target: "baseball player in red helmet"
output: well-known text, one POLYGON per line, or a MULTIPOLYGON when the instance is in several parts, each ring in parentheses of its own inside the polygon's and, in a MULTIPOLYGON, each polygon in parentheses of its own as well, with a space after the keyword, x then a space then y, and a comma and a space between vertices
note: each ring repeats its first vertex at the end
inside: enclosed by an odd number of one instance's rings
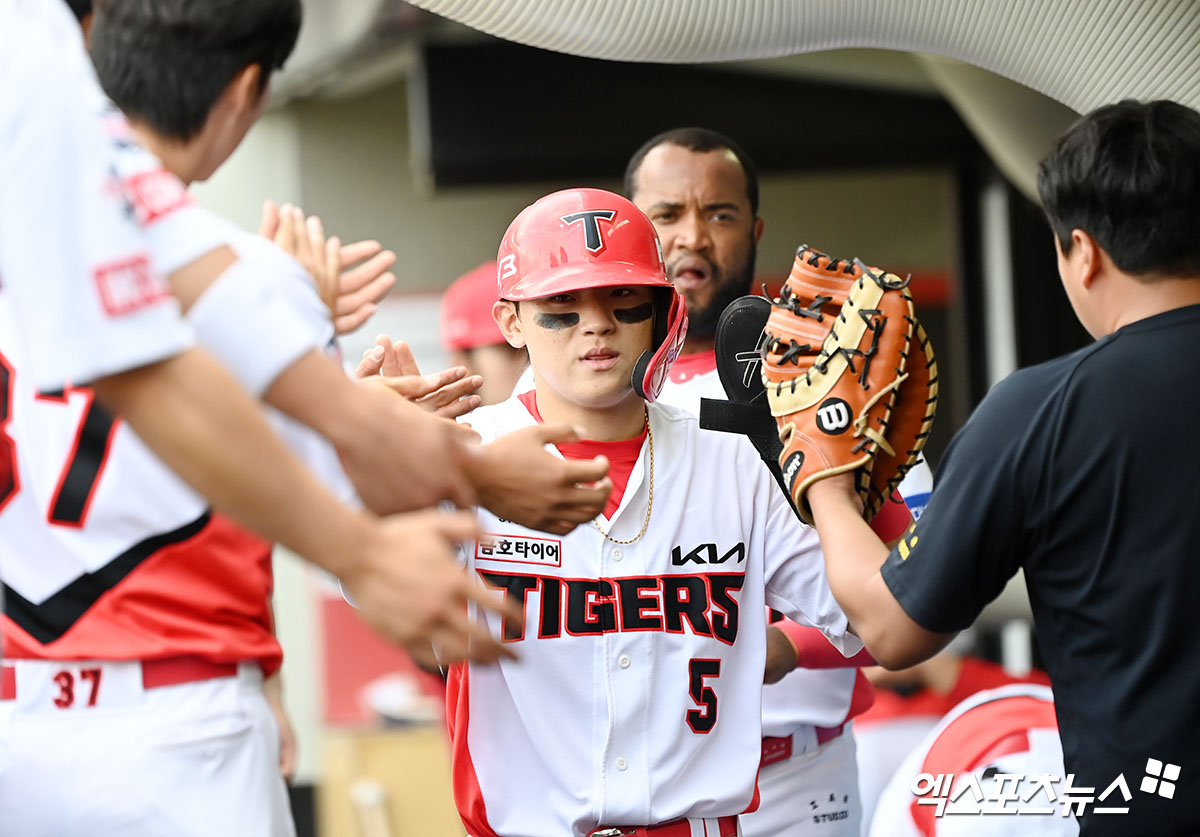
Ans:
POLYGON ((508 397, 529 362, 525 349, 510 346, 491 315, 496 298, 496 261, 489 261, 461 276, 445 291, 442 299, 440 332, 442 344, 450 354, 452 365, 465 367, 470 375, 482 376, 482 383, 477 393, 484 405, 496 403, 508 397))
POLYGON ((755 781, 760 757, 760 698, 765 658, 764 603, 820 628, 846 654, 862 648, 827 590, 814 533, 799 522, 751 445, 735 435, 701 432, 690 413, 654 403, 685 336, 687 317, 682 299, 666 278, 659 240, 650 221, 628 200, 603 190, 572 189, 548 195, 523 211, 510 225, 499 251, 496 320, 510 345, 528 348, 536 388, 470 414, 468 421, 486 439, 545 420, 579 425, 586 441, 557 446, 564 458, 606 456, 615 488, 602 515, 564 537, 548 537, 479 510, 480 523, 489 538, 475 545, 466 561, 482 580, 525 609, 524 627, 480 615, 491 630, 520 651, 520 665, 454 666, 448 679, 448 718, 453 744, 453 784, 459 812, 471 837, 616 837, 734 837, 738 815, 756 805, 755 781))

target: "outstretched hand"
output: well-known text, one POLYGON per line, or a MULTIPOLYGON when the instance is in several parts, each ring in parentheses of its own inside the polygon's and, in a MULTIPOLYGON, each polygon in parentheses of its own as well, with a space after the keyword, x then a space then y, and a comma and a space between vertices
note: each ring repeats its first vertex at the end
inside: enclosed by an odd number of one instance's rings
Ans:
POLYGON ((483 379, 477 375, 468 375, 465 367, 457 366, 429 375, 422 375, 409 346, 403 341, 392 342, 386 335, 380 335, 371 349, 366 350, 356 370, 356 376, 366 384, 386 389, 441 417, 454 419, 472 411, 482 403, 480 397, 475 394, 482 385, 483 379))
POLYGON ((340 335, 355 331, 376 312, 378 303, 396 282, 396 276, 389 271, 396 261, 396 255, 376 241, 366 240, 343 245, 335 238, 325 243, 321 219, 315 215, 305 219, 302 209, 286 203, 279 207, 269 200, 264 203, 258 233, 271 240, 302 263, 314 276, 322 299, 330 309, 336 333, 340 335), (313 266, 296 251, 301 247, 325 253, 324 263, 313 266))
POLYGON ((515 652, 493 637, 485 625, 471 615, 469 605, 501 616, 508 624, 520 626, 524 618, 520 608, 488 590, 458 565, 452 544, 476 539, 479 527, 473 514, 462 512, 447 514, 437 511, 424 511, 384 518, 357 552, 361 559, 340 580, 364 620, 381 635, 404 646, 417 662, 428 666, 445 665, 466 660, 488 663, 504 658, 516 658, 515 652))
POLYGON ((568 534, 578 525, 592 520, 603 512, 613 489, 613 482, 608 476, 609 462, 603 455, 587 460, 569 460, 558 457, 545 450, 546 445, 580 441, 579 432, 567 426, 536 425, 508 433, 482 446, 467 468, 482 505, 500 517, 530 528, 561 535, 568 534))

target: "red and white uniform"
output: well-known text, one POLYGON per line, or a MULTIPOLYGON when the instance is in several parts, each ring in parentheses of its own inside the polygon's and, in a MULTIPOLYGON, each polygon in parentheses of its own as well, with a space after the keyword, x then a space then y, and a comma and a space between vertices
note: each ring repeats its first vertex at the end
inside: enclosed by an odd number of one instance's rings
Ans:
POLYGON ((62 395, 39 395, 23 371, 25 358, 11 336, 12 308, 0 296, 0 373, 4 375, 9 419, 2 441, 14 455, 7 481, 13 486, 0 513, 0 572, 5 590, 0 671, 0 819, 12 833, 33 836, 78 833, 124 835, 293 834, 286 792, 278 772, 278 733, 260 683, 282 660, 267 606, 272 586, 270 545, 207 511, 206 503, 162 464, 128 428, 96 407, 90 390, 68 387, 62 395))
MULTIPOLYGON (((857 669, 843 662, 842 667, 798 668, 776 683, 763 686, 762 708, 764 744, 763 765, 759 780, 761 803, 757 811, 742 818, 741 826, 747 837, 799 837, 813 834, 858 837, 862 825, 853 737, 843 732, 847 723, 871 704, 873 689, 857 669)), ((717 374, 715 353, 710 351, 680 356, 673 365, 659 400, 698 415, 702 398, 724 399, 726 395, 717 374)), ((879 532, 886 541, 898 536, 908 524, 907 514, 892 527, 897 530, 879 532)), ((812 630, 794 625, 786 632, 801 634, 812 630)), ((767 473, 760 462, 756 466, 767 473)))
MULTIPOLYGON (((293 281, 300 267, 267 244, 235 230, 192 204, 181 184, 133 142, 122 119, 108 108, 91 77, 75 22, 59 2, 0 0, 0 78, 9 90, 38 94, 33 103, 60 121, 31 111, 27 122, 0 111, 4 182, 40 184, 71 221, 59 232, 42 217, 26 231, 16 202, 5 203, 0 222, 0 575, 6 592, 0 670, 0 818, 4 831, 26 836, 92 833, 115 835, 289 835, 295 833, 278 764, 278 731, 260 685, 281 663, 268 609, 272 581, 269 544, 209 513, 206 503, 155 457, 134 433, 95 405, 91 391, 68 384, 167 357, 192 339, 160 277, 222 243, 270 274, 262 288, 293 281), (39 142, 58 149, 61 177, 35 175, 39 142), (50 72, 53 94, 25 82, 50 72), (72 169, 81 160, 95 162, 103 177, 72 169), (32 65, 9 62, 28 48, 32 65), (76 152, 58 148, 69 139, 87 148, 76 152), (72 317, 45 310, 65 303, 72 317)), ((294 295, 267 293, 273 323, 288 321, 299 333, 280 333, 271 358, 248 357, 241 376, 252 389, 263 387, 300 352, 322 345, 330 333, 294 295)))
MULTIPOLYGON (((135 434, 96 405, 90 390, 68 386, 63 392, 45 393, 25 371, 35 361, 15 337, 20 318, 7 297, 0 297, 0 354, 5 372, 7 448, 16 455, 7 468, 10 490, 0 498, 1 572, 12 593, 6 610, 15 627, 5 639, 6 657, 150 659, 166 655, 193 654, 219 662, 257 660, 271 673, 278 665, 278 650, 265 615, 270 585, 269 545, 220 521, 208 526, 207 503, 154 456, 135 434), (191 565, 175 556, 196 553, 191 565), (228 613, 229 619, 213 621, 213 613, 228 613)), ((323 345, 333 334, 328 315, 302 267, 265 240, 244 232, 193 204, 183 186, 134 141, 122 116, 106 109, 103 119, 112 154, 111 166, 130 212, 140 226, 152 263, 167 273, 222 245, 264 270, 257 280, 267 287, 296 286, 300 291, 266 306, 288 316, 271 325, 284 326, 270 370, 278 371, 304 352, 323 345), (306 295, 316 301, 306 312, 306 295)), ((193 313, 207 305, 208 292, 197 301, 193 313)), ((270 383, 269 372, 253 387, 260 390, 270 383)))
MULTIPOLYGON (((1048 807, 1046 793, 1035 788, 1036 779, 1047 775, 1061 781, 1066 776, 1052 693, 1048 687, 1032 684, 1015 684, 976 693, 952 709, 900 766, 880 798, 869 833, 874 837, 1069 837, 1078 834, 1077 819, 1062 816, 1061 802, 1052 813, 1021 814, 1048 807), (919 804, 912 788, 914 779, 922 774, 954 776, 947 796, 954 797, 939 817, 937 804, 919 804), (996 800, 1015 791, 1020 798, 1001 803, 996 800), (1017 786, 1012 778, 1001 780, 995 774, 1021 777, 1017 786), (980 785, 978 794, 968 786, 973 779, 980 785), (1003 803, 1003 813, 995 812, 1003 803)), ((938 796, 927 793, 924 798, 934 803, 938 796)))
MULTIPOLYGON (((653 441, 653 501, 648 528, 631 544, 615 544, 594 526, 582 525, 563 538, 525 529, 479 509, 480 523, 497 543, 475 547, 466 562, 489 585, 524 603, 526 623, 522 633, 505 628, 521 659, 492 666, 454 667, 448 686, 448 718, 453 744, 454 793, 471 837, 581 837, 597 827, 650 826, 689 818, 690 835, 713 834, 714 818, 742 813, 755 803, 755 780, 761 753, 759 719, 766 642, 759 616, 768 605, 819 627, 844 654, 862 649, 828 588, 817 534, 799 523, 746 439, 700 431, 695 418, 680 409, 653 403, 648 409, 653 441)), ((649 500, 648 443, 635 444, 636 457, 617 505, 601 523, 616 540, 631 540, 641 529, 649 500)), ((485 441, 536 422, 526 396, 474 411, 468 420, 485 441)), ((496 635, 502 627, 486 617, 496 635)))
POLYGON ((113 149, 96 119, 104 100, 82 44, 80 28, 64 3, 41 0, 3 0, 0 4, 0 83, 5 91, 0 110, 0 248, 0 295, 11 300, 19 314, 14 330, 29 348, 31 374, 41 390, 58 388, 68 381, 85 381, 170 357, 188 347, 193 340, 159 271, 154 266, 136 217, 130 212, 113 167, 113 149))

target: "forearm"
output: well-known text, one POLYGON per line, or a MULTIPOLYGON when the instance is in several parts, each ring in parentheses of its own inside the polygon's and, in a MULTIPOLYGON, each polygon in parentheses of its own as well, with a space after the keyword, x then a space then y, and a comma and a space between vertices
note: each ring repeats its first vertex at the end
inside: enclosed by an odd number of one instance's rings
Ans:
POLYGON ((859 636, 879 665, 892 669, 912 665, 935 654, 951 637, 927 631, 909 617, 883 580, 881 569, 890 552, 862 517, 856 505, 833 491, 810 490, 809 497, 826 562, 826 572, 832 592, 846 614, 854 632, 859 636))
POLYGON ((280 671, 277 671, 263 681, 263 687, 264 695, 267 700, 276 711, 281 713, 284 711, 283 700, 283 689, 280 671))
POLYGON ((470 456, 461 440, 462 432, 453 421, 436 417, 393 393, 354 383, 325 356, 311 351, 282 373, 264 395, 264 401, 329 440, 337 454, 341 471, 349 479, 361 503, 376 514, 384 515, 424 509, 447 499, 462 508, 474 504, 474 495, 462 473, 463 461, 470 456))
POLYGON ((876 665, 876 662, 866 649, 851 657, 844 657, 838 649, 818 629, 784 619, 771 624, 786 636, 795 650, 797 658, 797 667, 811 669, 852 668, 876 665))
POLYGON ((314 349, 306 353, 280 374, 263 394, 263 401, 322 435, 340 450, 354 443, 370 445, 376 440, 363 437, 376 431, 382 414, 373 398, 374 394, 364 390, 347 377, 333 361, 314 349))
POLYGON ((864 631, 869 629, 878 614, 869 589, 869 580, 878 573, 888 554, 887 549, 854 508, 847 504, 821 504, 809 498, 815 514, 821 513, 816 519, 830 587, 859 636, 865 639, 864 631))
POLYGON ((164 462, 212 503, 213 507, 266 538, 279 542, 337 575, 345 569, 363 535, 364 521, 327 494, 270 430, 256 404, 236 384, 220 365, 201 350, 191 350, 168 360, 96 381, 92 386, 104 405, 123 418, 164 462))

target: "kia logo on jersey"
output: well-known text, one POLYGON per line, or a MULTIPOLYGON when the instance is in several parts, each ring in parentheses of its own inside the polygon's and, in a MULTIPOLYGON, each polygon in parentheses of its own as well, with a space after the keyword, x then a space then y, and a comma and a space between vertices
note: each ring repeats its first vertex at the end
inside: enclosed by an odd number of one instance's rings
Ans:
POLYGON ((723 564, 736 557, 735 563, 741 563, 745 558, 745 542, 739 542, 726 552, 719 552, 717 545, 713 543, 703 543, 694 548, 685 555, 679 545, 673 547, 671 554, 671 562, 673 566, 683 566, 691 562, 699 564, 723 564))

